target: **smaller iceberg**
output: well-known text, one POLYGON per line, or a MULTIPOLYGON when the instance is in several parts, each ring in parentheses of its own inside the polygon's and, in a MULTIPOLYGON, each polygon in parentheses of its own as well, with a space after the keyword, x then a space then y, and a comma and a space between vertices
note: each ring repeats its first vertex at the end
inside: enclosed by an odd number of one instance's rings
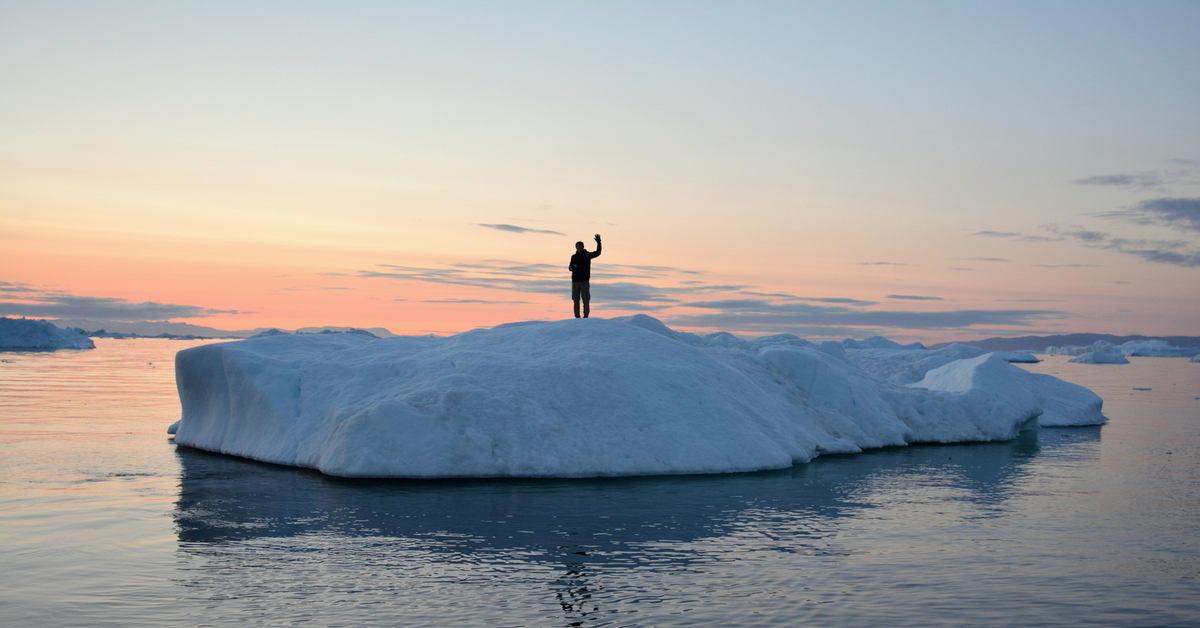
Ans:
POLYGON ((1009 352, 1005 351, 996 351, 995 354, 1006 362, 1015 363, 1038 363, 1042 361, 1040 358, 1036 357, 1033 353, 1024 351, 1009 352))
POLYGON ((95 348, 95 344, 82 329, 74 328, 60 328, 48 321, 0 317, 0 350, 29 351, 50 351, 63 349, 82 350, 95 348))
POLYGON ((1093 364, 1130 364, 1129 360, 1123 355, 1094 352, 1088 352, 1077 356, 1068 361, 1072 363, 1093 364))

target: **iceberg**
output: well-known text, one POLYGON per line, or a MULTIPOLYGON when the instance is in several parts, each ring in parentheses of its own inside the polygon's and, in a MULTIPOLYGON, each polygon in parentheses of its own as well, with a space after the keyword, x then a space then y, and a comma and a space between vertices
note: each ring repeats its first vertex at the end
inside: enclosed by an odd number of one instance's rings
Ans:
POLYGON ((0 317, 0 350, 49 351, 63 349, 83 350, 95 348, 95 344, 82 329, 74 328, 60 328, 49 321, 0 317))
POLYGON ((1022 351, 1009 352, 1005 351, 995 351, 996 355, 1007 362, 1014 363, 1038 363, 1043 360, 1035 356, 1032 352, 1022 351))
POLYGON ((1094 352, 1087 352, 1072 358, 1067 362, 1090 364, 1129 364, 1130 362, 1124 355, 1094 352))
POLYGON ((915 443, 1007 440, 1040 425, 1089 425, 1105 423, 1100 398, 1087 389, 1013 366, 992 353, 959 345, 941 349, 847 349, 836 341, 816 344, 785 333, 747 341, 725 333, 700 336, 673 330, 647 315, 622 318, 513 323, 447 337, 375 337, 351 333, 270 335, 185 349, 175 356, 182 417, 173 427, 177 444, 347 477, 576 477, 737 472, 784 468, 820 455, 915 443))
POLYGON ((1059 347, 1051 346, 1046 348, 1045 353, 1056 355, 1065 355, 1080 356, 1087 353, 1094 353, 1110 355, 1152 357, 1191 357, 1200 355, 1200 347, 1176 347, 1162 340, 1137 340, 1129 341, 1119 345, 1103 340, 1098 340, 1090 345, 1084 346, 1072 345, 1059 347))
POLYGON ((1157 357, 1192 357, 1200 355, 1200 347, 1176 347, 1162 340, 1143 340, 1141 341, 1129 341, 1118 346, 1121 353, 1126 356, 1157 357))

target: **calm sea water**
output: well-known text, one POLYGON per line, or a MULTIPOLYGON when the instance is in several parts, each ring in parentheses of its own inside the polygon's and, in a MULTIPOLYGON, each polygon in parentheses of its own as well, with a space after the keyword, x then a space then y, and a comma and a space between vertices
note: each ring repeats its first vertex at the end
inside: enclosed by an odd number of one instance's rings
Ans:
POLYGON ((781 472, 591 480, 349 481, 177 447, 164 434, 180 412, 173 379, 173 354, 194 341, 98 339, 94 352, 0 353, 0 624, 7 626, 828 626, 1029 625, 1196 626, 1200 618, 1200 366, 1182 359, 1134 358, 1125 366, 1068 364, 1061 356, 1027 368, 1087 385, 1105 397, 1105 427, 1046 429, 1003 443, 905 447, 821 459, 781 472))

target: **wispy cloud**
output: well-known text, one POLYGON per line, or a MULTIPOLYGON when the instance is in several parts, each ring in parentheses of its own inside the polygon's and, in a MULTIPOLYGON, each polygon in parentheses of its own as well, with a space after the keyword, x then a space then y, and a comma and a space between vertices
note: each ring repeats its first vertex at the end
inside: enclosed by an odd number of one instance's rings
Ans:
POLYGON ((498 300, 472 299, 432 299, 418 301, 423 303, 446 304, 484 304, 488 305, 507 304, 529 304, 532 302, 526 301, 498 300))
MULTIPOLYGON (((485 260, 480 262, 457 264, 445 267, 423 267, 382 264, 371 270, 361 270, 355 276, 462 286, 491 290, 511 291, 532 294, 570 294, 570 280, 564 265, 532 264, 502 260, 485 260)), ((687 285, 661 286, 651 285, 650 280, 669 280, 671 276, 684 271, 667 267, 608 265, 604 269, 593 272, 593 303, 616 309, 633 309, 656 310, 679 303, 684 296, 739 290, 748 286, 711 284, 692 280, 687 285), (626 279, 640 279, 644 281, 626 281, 626 279)))
POLYGON ((1081 242, 1087 247, 1126 253, 1150 262, 1194 268, 1200 266, 1200 250, 1195 249, 1191 243, 1180 240, 1133 239, 1114 237, 1107 233, 1079 228, 1060 230, 1055 224, 1045 227, 1059 235, 1081 242))
POLYGON ((1186 167, 1182 169, 1147 171, 1092 176, 1074 180, 1073 183, 1080 185, 1103 186, 1108 186, 1132 189, 1162 189, 1172 185, 1183 183, 1197 183, 1197 177, 1194 163, 1190 160, 1172 160, 1172 162, 1186 167))
POLYGON ((1127 209, 1093 214, 1100 217, 1124 219, 1134 224, 1143 225, 1159 225, 1187 231, 1200 232, 1200 198, 1157 198, 1143 201, 1127 209))
POLYGON ((939 330, 980 326, 1029 326, 1040 321, 1067 317, 1064 312, 1049 310, 958 310, 935 312, 896 311, 855 309, 832 306, 809 306, 758 304, 737 300, 687 304, 719 311, 709 313, 675 315, 669 318, 671 324, 688 327, 699 327, 761 332, 780 332, 815 326, 834 326, 853 329, 870 328, 924 330, 939 330))
POLYGON ((507 224, 486 224, 480 223, 476 225, 478 226, 508 232, 522 234, 531 233, 548 234, 562 236, 566 234, 551 230, 534 229, 507 224))
MULTIPOLYGON (((978 236, 1007 238, 1020 241, 1035 242, 1050 242, 1073 241, 1080 243, 1090 248, 1109 250, 1131 255, 1150 262, 1186 267, 1200 267, 1200 252, 1193 243, 1183 240, 1139 239, 1116 237, 1107 232, 1088 229, 1079 226, 1063 229, 1053 223, 1041 226, 1053 236, 1029 236, 1014 232, 1004 232, 984 231, 971 234, 978 236)), ((1096 266, 1093 264, 1036 265, 1049 268, 1082 267, 1096 266)), ((1191 214, 1182 214, 1176 221, 1184 220, 1191 214)))
POLYGON ((38 293, 43 292, 27 284, 19 283, 13 283, 0 281, 0 294, 19 294, 38 293))
MULTIPOLYGON (((920 330, 1016 326, 1027 327, 1037 321, 1066 317, 1066 313, 1050 310, 955 310, 940 312, 890 310, 873 310, 880 302, 836 296, 807 296, 778 292, 755 292, 751 286, 701 282, 694 280, 679 282, 681 268, 613 266, 606 279, 597 282, 595 273, 592 287, 593 303, 612 311, 652 311, 670 325, 683 328, 724 330, 743 333, 786 332, 826 336, 836 333, 859 334, 892 333, 899 329, 920 330), (640 281, 626 279, 635 274, 640 281)), ((553 294, 563 298, 570 293, 565 270, 555 265, 533 264, 503 260, 490 260, 439 267, 422 267, 387 264, 359 272, 357 276, 536 294, 553 294)), ((943 297, 895 294, 887 297, 892 300, 933 303, 946 301, 943 297)), ((438 302, 467 303, 491 302, 488 298, 468 295, 438 302)))
POLYGON ((198 306, 149 302, 135 303, 121 298, 78 296, 60 293, 44 293, 24 296, 18 301, 8 300, 0 302, 0 315, 58 319, 65 318, 104 320, 119 322, 162 321, 176 319, 200 318, 223 314, 251 314, 255 312, 207 308, 198 306))
POLYGON ((1017 232, 1011 232, 989 231, 986 230, 973 233, 970 235, 975 236, 997 238, 1005 238, 1028 242, 1040 243, 1061 241, 1065 238, 1059 237, 1033 235, 1027 235, 1017 232))

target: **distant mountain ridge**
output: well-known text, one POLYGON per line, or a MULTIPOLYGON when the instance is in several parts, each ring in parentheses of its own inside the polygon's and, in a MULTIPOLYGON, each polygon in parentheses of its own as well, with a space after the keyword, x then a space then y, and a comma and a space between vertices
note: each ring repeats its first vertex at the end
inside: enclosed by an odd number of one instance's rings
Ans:
MULTIPOLYGON (((184 337, 207 338, 247 338, 269 329, 264 327, 248 330, 225 330, 186 323, 179 323, 159 321, 125 322, 80 319, 61 319, 48 321, 61 328, 72 327, 80 328, 93 335, 101 331, 114 335, 137 337, 184 337)), ((334 331, 348 331, 355 328, 339 326, 304 327, 294 331, 306 333, 315 333, 328 329, 334 331)), ((389 337, 394 335, 388 329, 378 327, 366 329, 378 337, 389 337)))
MULTIPOLYGON (((1117 345, 1132 341, 1161 340, 1177 347, 1200 347, 1200 336, 1146 336, 1142 335, 1120 336, 1108 334, 1076 333, 1047 336, 1026 336, 1009 338, 997 337, 973 341, 960 341, 958 343, 991 351, 1040 351, 1049 346, 1087 346, 1099 340, 1107 341, 1117 345)), ((941 343, 930 346, 931 349, 939 349, 953 343, 941 343)))

